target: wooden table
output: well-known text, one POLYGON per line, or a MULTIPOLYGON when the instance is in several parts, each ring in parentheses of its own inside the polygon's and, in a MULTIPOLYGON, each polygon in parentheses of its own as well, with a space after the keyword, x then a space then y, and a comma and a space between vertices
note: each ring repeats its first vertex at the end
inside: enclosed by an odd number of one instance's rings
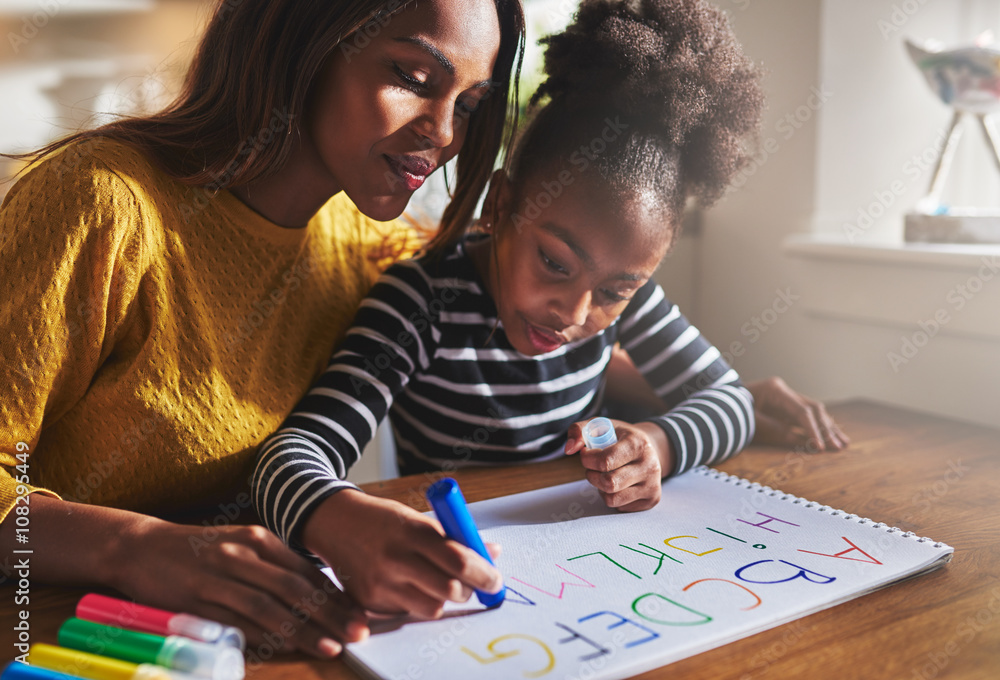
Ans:
MULTIPOLYGON (((718 467, 722 470, 813 500, 948 543, 956 549, 953 561, 940 570, 639 676, 643 678, 725 679, 772 678, 929 680, 933 678, 1000 679, 1000 431, 862 401, 834 405, 830 411, 853 440, 845 452, 820 454, 755 447, 718 467)), ((470 502, 572 481, 582 477, 577 460, 572 458, 547 463, 509 468, 477 469, 453 473, 470 502)), ((31 593, 32 641, 54 642, 57 628, 70 614, 82 590, 35 586, 31 593)), ((321 662, 298 656, 279 658, 251 671, 252 680, 302 680, 357 677, 341 661, 321 662)), ((414 476, 365 485, 367 493, 399 500, 424 511, 423 491, 431 479, 414 476)), ((13 611, 13 589, 2 589, 8 595, 0 605, 1 641, 9 638, 13 611)), ((11 647, 4 642, 1 655, 6 658, 11 647)))

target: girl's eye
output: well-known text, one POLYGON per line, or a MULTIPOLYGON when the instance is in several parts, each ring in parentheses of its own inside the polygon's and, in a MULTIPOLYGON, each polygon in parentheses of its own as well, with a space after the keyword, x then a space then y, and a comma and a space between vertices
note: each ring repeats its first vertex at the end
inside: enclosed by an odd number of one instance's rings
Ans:
POLYGON ((613 291, 606 289, 601 289, 601 293, 610 304, 616 304, 630 300, 631 298, 623 296, 613 291))
POLYGON ((398 64, 393 63, 393 69, 404 88, 419 94, 424 93, 427 89, 427 83, 415 77, 401 68, 398 64))
POLYGON ((548 257, 543 250, 539 249, 538 251, 540 258, 547 269, 555 273, 563 274, 567 273, 567 269, 554 260, 548 257))

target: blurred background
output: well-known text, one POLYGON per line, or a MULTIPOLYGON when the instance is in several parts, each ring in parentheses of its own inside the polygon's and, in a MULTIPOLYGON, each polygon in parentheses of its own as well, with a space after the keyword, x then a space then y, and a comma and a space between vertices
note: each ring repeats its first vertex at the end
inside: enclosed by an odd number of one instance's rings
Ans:
MULTIPOLYGON (((1000 424, 1000 245, 916 245, 903 243, 903 216, 924 194, 953 112, 933 94, 905 51, 903 40, 936 40, 948 47, 970 45, 989 29, 1000 39, 1000 3, 995 0, 720 0, 748 54, 765 69, 768 103, 758 155, 719 205, 695 215, 657 275, 668 294, 749 381, 779 374, 797 390, 827 401, 862 397, 987 425, 1000 424)), ((101 124, 111 116, 149 111, 165 104, 176 91, 214 2, 207 0, 0 0, 0 152, 25 151, 82 126, 101 124)), ((942 198, 949 205, 1000 208, 1000 174, 970 117, 942 198)), ((575 0, 526 0, 530 34, 522 96, 526 98, 538 83, 541 52, 534 41, 570 22, 575 0)), ((358 482, 392 473, 391 452, 384 442, 351 473, 358 482)), ((432 218, 447 201, 442 182, 428 182, 413 202, 414 210, 432 218)), ((18 166, 0 164, 0 196, 18 166)))

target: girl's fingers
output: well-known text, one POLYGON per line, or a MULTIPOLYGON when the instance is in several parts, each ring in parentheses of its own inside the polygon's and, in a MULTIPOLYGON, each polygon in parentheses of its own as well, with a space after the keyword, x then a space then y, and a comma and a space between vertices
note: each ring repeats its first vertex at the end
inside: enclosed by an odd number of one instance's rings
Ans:
POLYGON ((502 578, 498 570, 474 551, 454 541, 448 540, 444 543, 432 546, 424 553, 430 567, 470 588, 490 592, 496 592, 502 584, 502 578))
POLYGON ((400 583, 408 584, 439 603, 449 600, 460 602, 469 598, 461 599, 465 593, 471 594, 471 590, 459 579, 446 572, 423 555, 415 555, 410 559, 399 563, 394 570, 394 575, 400 583))
MULTIPOLYGON (((449 577, 457 580, 473 589, 494 592, 498 591, 502 583, 502 578, 496 568, 474 551, 455 541, 445 538, 442 529, 439 534, 436 528, 441 525, 434 523, 430 533, 423 532, 413 537, 419 541, 418 552, 432 565, 449 577)), ((500 549, 497 544, 487 544, 493 545, 495 549, 500 549)))
POLYGON ((567 433, 567 441, 563 452, 567 455, 574 454, 584 449, 585 445, 582 434, 582 427, 586 423, 582 421, 571 424, 567 433))
POLYGON ((649 509, 658 503, 660 496, 660 486, 647 483, 633 485, 614 493, 601 492, 602 498, 607 506, 627 512, 649 509))
POLYGON ((580 461, 585 469, 600 472, 610 472, 628 465, 642 458, 642 450, 630 439, 624 439, 605 449, 596 449, 584 450, 580 455, 580 461))

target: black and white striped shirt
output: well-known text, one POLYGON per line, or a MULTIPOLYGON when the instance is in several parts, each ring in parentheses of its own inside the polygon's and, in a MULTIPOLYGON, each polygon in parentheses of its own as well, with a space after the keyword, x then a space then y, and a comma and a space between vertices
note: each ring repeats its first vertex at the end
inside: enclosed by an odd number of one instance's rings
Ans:
POLYGON ((652 280, 638 290, 620 317, 603 332, 538 356, 527 356, 512 348, 496 318, 496 307, 461 243, 436 262, 422 257, 396 264, 381 277, 362 304, 353 325, 322 376, 275 433, 261 445, 252 483, 253 499, 262 521, 290 545, 300 549, 301 528, 316 505, 333 493, 353 485, 343 479, 388 413, 394 428, 401 474, 474 465, 498 465, 547 460, 561 456, 570 424, 599 414, 606 371, 614 344, 619 341, 657 394, 671 407, 667 413, 650 419, 664 429, 678 462, 670 474, 678 474, 700 464, 719 463, 747 445, 754 431, 752 399, 734 370, 665 297, 661 288, 652 280))

